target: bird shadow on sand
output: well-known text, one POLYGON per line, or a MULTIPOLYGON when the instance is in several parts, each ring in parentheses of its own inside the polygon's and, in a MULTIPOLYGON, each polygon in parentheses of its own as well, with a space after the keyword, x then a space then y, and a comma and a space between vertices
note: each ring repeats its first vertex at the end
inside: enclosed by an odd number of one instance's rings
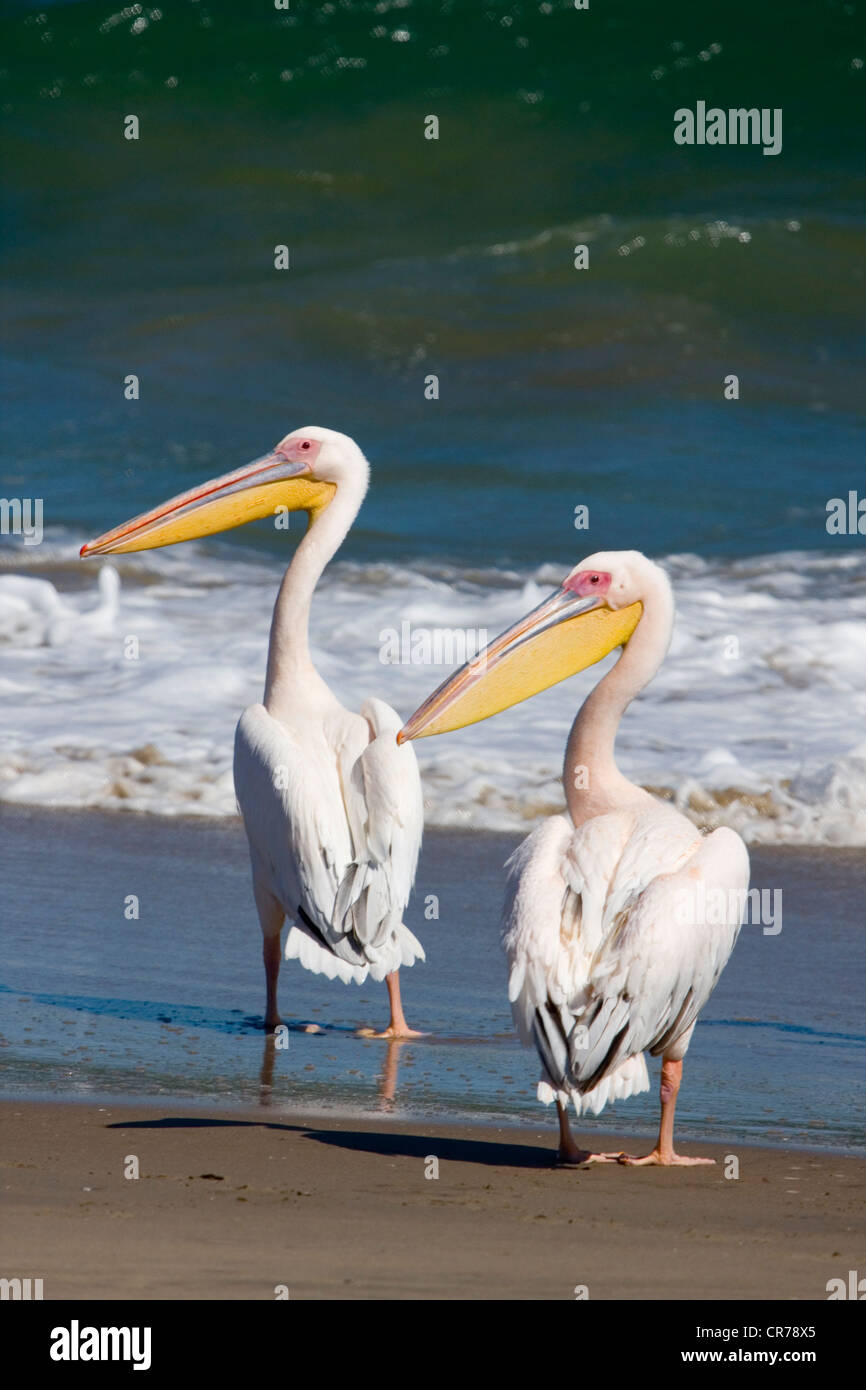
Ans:
POLYGON ((256 1128, 280 1132, 295 1133, 319 1143, 353 1152, 363 1152, 385 1157, 404 1157, 422 1160, 434 1155, 440 1162, 462 1162, 485 1166, 543 1170, 555 1165, 555 1149, 495 1139, 488 1141, 471 1138, 398 1133, 389 1131, 318 1130, 309 1125, 296 1125, 282 1122, 184 1116, 116 1122, 106 1125, 107 1130, 148 1130, 228 1128, 256 1128))
POLYGON ((513 1142, 489 1141, 458 1137, 429 1136, 383 1132, 335 1131, 315 1131, 308 1129, 304 1136, 326 1145, 388 1157, 400 1156, 423 1160, 433 1155, 441 1162, 460 1162, 499 1167, 550 1169, 554 1164, 554 1152, 549 1149, 513 1142))

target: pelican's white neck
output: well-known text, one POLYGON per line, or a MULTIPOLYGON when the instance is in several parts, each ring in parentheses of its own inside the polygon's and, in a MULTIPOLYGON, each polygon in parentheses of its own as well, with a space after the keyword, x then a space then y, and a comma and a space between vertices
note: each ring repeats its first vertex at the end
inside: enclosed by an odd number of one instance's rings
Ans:
POLYGON ((321 574, 342 543, 360 509, 367 487, 367 473, 360 472, 341 479, 330 503, 314 516, 285 574, 275 604, 270 633, 264 703, 269 712, 279 718, 281 710, 296 707, 302 695, 308 697, 324 684, 315 669, 309 652, 308 631, 312 597, 321 574))
POLYGON ((598 683, 584 702, 572 726, 566 749, 563 779, 568 810, 575 825, 636 800, 644 800, 648 794, 623 776, 616 765, 614 753, 615 739, 622 715, 631 701, 653 678, 662 664, 671 640, 674 615, 673 595, 666 576, 656 565, 648 565, 641 595, 643 613, 636 628, 615 665, 598 683))

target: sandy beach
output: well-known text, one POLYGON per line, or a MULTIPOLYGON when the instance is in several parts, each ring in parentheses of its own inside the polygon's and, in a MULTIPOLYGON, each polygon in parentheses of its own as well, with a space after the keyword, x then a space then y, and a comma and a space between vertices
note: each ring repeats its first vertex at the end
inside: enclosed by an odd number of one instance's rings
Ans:
POLYGON ((628 1170, 612 1165, 579 1172, 552 1169, 551 1134, 538 1131, 286 1117, 266 1119, 259 1113, 211 1114, 185 1106, 98 1108, 76 1105, 3 1103, 3 1271, 43 1279, 45 1299, 274 1299, 276 1285, 287 1285, 290 1298, 386 1298, 573 1299, 580 1284, 591 1299, 826 1299, 826 1281, 862 1264, 865 1167, 860 1159, 739 1147, 739 1179, 725 1179, 724 1148, 712 1149, 718 1164, 705 1170, 628 1170), (123 1176, 133 1154, 139 1160, 139 1179, 123 1176), (424 1178, 431 1156, 438 1158, 439 1178, 424 1178))

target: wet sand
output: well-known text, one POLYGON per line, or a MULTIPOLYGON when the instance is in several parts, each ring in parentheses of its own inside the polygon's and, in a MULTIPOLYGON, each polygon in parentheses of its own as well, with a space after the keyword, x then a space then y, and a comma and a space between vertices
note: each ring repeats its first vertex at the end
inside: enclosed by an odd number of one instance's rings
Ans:
POLYGON ((43 1278, 45 1299, 272 1299, 281 1284, 293 1299, 344 1298, 573 1299, 578 1285, 593 1299, 827 1299, 826 1282, 862 1266, 866 1167, 861 1159, 758 1148, 699 1146, 718 1160, 713 1169, 631 1170, 614 1165, 573 1172, 554 1169, 551 1131, 400 1123, 200 1110, 176 1104, 150 1108, 4 1102, 1 1106, 3 1210, 0 1255, 5 1276, 43 1278), (739 1159, 739 1178, 726 1178, 725 1152, 739 1159), (438 1160, 438 1178, 425 1178, 433 1157, 438 1160), (132 1155, 141 1176, 128 1179, 132 1155))
MULTIPOLYGON (((247 845, 241 824, 21 808, 0 803, 0 839, 3 845, 0 969, 0 1088, 3 1100, 198 1105, 247 1109, 269 1102, 294 1114, 356 1114, 415 1123, 500 1124, 548 1131, 556 1120, 536 1102, 537 1057, 518 1043, 509 1009, 498 923, 505 861, 518 837, 431 830, 426 833, 407 923, 425 944, 427 962, 405 973, 403 989, 408 1019, 426 1037, 398 1049, 358 1036, 359 1028, 385 1024, 386 1002, 382 985, 341 986, 286 962, 280 978, 280 1007, 291 1030, 291 1047, 268 1055, 261 1029, 264 990, 260 933, 251 894, 247 845), (139 901, 139 919, 124 916, 129 893, 139 901), (438 919, 424 917, 431 893, 438 905, 438 919)), ((862 1022, 866 944, 861 924, 866 875, 863 852, 765 847, 752 853, 753 884, 784 896, 784 929, 776 936, 747 925, 695 1032, 676 1113, 682 1141, 863 1153, 862 1022)), ((610 1147, 618 1134, 643 1144, 657 1127, 657 1063, 651 1067, 653 1091, 593 1118, 587 1136, 595 1146, 610 1147)))

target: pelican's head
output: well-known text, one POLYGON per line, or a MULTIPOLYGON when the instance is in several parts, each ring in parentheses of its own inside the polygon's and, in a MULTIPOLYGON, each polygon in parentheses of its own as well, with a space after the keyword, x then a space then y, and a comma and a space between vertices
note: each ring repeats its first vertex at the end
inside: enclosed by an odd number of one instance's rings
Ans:
POLYGON ((670 587, 663 571, 637 551, 595 553, 569 572, 559 589, 447 679, 412 715, 397 737, 399 742, 449 732, 490 717, 598 662, 618 646, 625 646, 641 619, 646 596, 662 589, 670 600, 670 587))
POLYGON ((357 495, 358 506, 366 490, 369 470, 363 453, 350 437, 322 427, 310 426, 287 434, 273 450, 238 469, 181 494, 85 544, 80 551, 84 557, 152 549, 221 532, 276 513, 280 509, 308 512, 312 521, 330 503, 339 487, 345 487, 357 495))

